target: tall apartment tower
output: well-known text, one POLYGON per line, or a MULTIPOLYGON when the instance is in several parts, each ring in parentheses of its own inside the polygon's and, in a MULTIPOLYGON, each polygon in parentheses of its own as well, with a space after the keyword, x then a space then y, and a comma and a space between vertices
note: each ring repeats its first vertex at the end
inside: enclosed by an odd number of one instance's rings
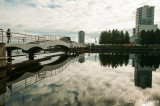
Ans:
POLYGON ((154 23, 154 8, 156 7, 152 6, 145 5, 145 6, 138 8, 137 7, 136 16, 136 26, 138 27, 140 25, 153 25, 154 23))
POLYGON ((154 31, 159 27, 156 25, 154 25, 154 13, 155 7, 153 6, 145 5, 145 6, 138 8, 137 7, 136 14, 136 31, 135 36, 136 34, 136 39, 138 39, 141 31, 143 30, 147 31, 150 30, 154 30, 154 31))
POLYGON ((83 31, 79 31, 78 34, 78 43, 85 43, 85 32, 83 31))

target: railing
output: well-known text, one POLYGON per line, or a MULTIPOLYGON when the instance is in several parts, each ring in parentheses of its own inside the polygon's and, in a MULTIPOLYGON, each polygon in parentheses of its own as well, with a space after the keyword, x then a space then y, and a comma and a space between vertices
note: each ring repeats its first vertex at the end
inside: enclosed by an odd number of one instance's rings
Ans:
MULTIPOLYGON (((24 34, 20 33, 10 32, 11 33, 9 43, 16 44, 22 44, 31 43, 35 43, 51 40, 62 40, 67 42, 67 38, 66 40, 65 37, 58 35, 34 35, 24 34)), ((7 31, 2 30, 4 29, 0 29, 0 43, 7 43, 8 39, 6 33, 7 31)))
POLYGON ((32 35, 19 33, 11 32, 9 33, 11 34, 9 39, 6 34, 7 31, 5 31, 2 29, 0 29, 0 43, 4 43, 17 44, 37 44, 42 43, 46 41, 55 40, 59 40, 63 41, 67 43, 69 43, 74 47, 80 47, 87 46, 87 44, 83 44, 71 41, 66 38, 68 37, 57 35, 32 35))
POLYGON ((0 30, 1 42, 3 42, 3 29, 0 29, 0 30))

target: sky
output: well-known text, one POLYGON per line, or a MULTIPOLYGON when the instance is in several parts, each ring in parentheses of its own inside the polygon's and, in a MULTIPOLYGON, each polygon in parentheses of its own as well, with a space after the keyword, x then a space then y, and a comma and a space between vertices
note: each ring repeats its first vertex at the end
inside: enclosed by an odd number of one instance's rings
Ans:
POLYGON ((15 32, 29 34, 37 34, 44 35, 49 34, 56 35, 69 36, 73 41, 78 41, 78 31, 85 30, 85 39, 86 43, 93 43, 95 40, 95 36, 97 39, 102 31, 116 29, 125 31, 129 31, 131 37, 133 27, 135 27, 135 17, 136 9, 145 5, 155 6, 155 20, 154 22, 160 26, 160 0, 103 0, 0 0, 0 28, 6 30, 9 28, 11 29, 11 32, 15 32))

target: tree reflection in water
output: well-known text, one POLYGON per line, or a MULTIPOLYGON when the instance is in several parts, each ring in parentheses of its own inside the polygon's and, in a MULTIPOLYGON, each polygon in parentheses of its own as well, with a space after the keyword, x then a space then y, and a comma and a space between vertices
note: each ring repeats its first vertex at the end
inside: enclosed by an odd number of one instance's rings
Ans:
POLYGON ((139 54, 138 56, 139 62, 141 67, 146 67, 144 66, 151 67, 155 67, 156 69, 159 68, 160 60, 160 55, 153 55, 143 54, 139 54))
MULTIPOLYGON (((155 55, 151 54, 153 55, 146 53, 139 53, 141 54, 136 54, 132 55, 134 56, 132 63, 134 68, 135 66, 134 76, 134 80, 135 86, 140 87, 143 89, 150 88, 152 88, 152 71, 156 71, 157 68, 158 70, 160 63, 160 55, 157 55, 153 54, 155 55)), ((122 66, 124 64, 126 67, 129 62, 129 54, 123 53, 100 53, 99 56, 100 63, 102 66, 116 68, 119 66, 122 66)))
POLYGON ((110 67, 115 68, 119 66, 122 66, 124 63, 126 67, 127 63, 128 65, 129 59, 129 54, 121 53, 100 53, 99 56, 100 63, 102 66, 106 66, 110 67))

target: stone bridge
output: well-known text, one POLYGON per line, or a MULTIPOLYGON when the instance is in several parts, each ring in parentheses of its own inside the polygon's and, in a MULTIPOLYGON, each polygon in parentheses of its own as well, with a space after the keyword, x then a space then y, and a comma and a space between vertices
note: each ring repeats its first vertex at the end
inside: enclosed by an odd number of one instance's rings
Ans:
POLYGON ((7 56, 10 57, 8 60, 10 63, 12 59, 11 60, 12 54, 12 50, 18 49, 22 49, 24 52, 29 53, 29 59, 32 60, 34 59, 34 53, 35 53, 40 50, 47 50, 58 46, 59 47, 66 52, 69 50, 70 51, 74 51, 78 49, 85 48, 89 45, 85 44, 83 44, 72 41, 69 40, 68 37, 56 35, 31 35, 18 33, 12 32, 10 32, 11 34, 10 38, 7 37, 6 33, 7 32, 2 29, 0 29, 0 43, 5 43, 5 47, 7 51, 7 56))

